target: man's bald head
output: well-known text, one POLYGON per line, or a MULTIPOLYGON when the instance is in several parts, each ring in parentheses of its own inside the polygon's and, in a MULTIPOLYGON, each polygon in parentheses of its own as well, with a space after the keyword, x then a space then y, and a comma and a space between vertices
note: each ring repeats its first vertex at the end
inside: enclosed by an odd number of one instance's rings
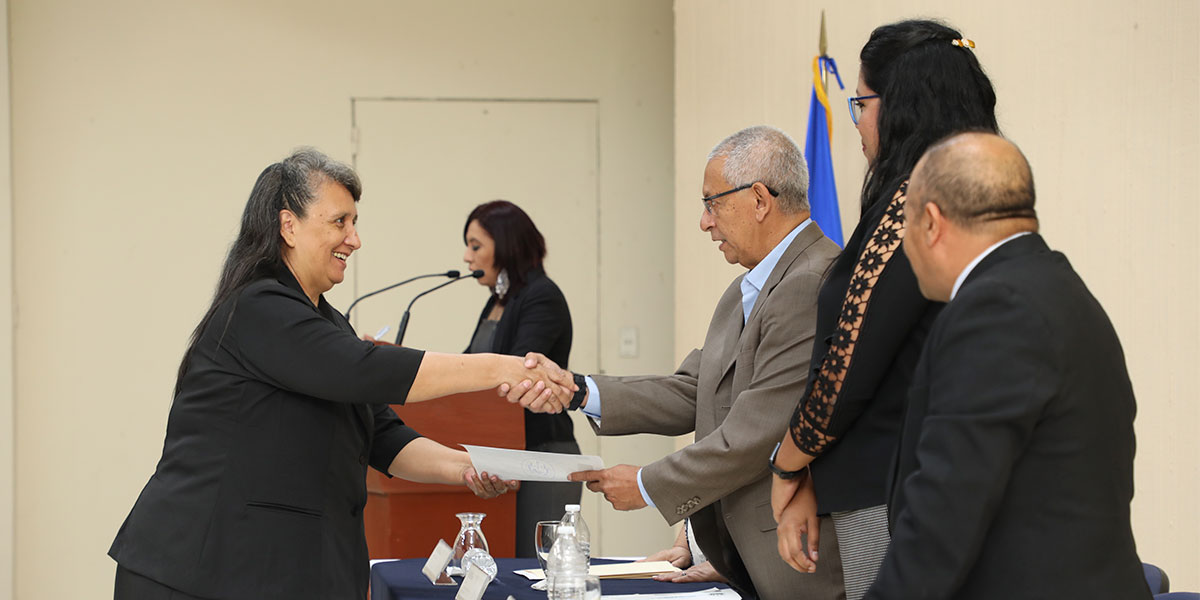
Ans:
POLYGON ((931 146, 918 163, 911 176, 909 202, 916 198, 920 205, 912 207, 919 210, 927 203, 936 204, 944 216, 956 225, 970 231, 994 230, 999 235, 1024 230, 1037 231, 1034 183, 1028 162, 1016 146, 1002 137, 991 133, 969 132, 953 135, 931 146))
POLYGON ((917 278, 922 294, 929 299, 945 302, 950 300, 956 280, 970 262, 991 245, 1017 233, 1037 230, 1038 224, 1034 207, 1034 186, 1028 161, 1012 143, 994 133, 957 133, 931 146, 917 164, 911 176, 904 213, 905 225, 903 248, 917 278))

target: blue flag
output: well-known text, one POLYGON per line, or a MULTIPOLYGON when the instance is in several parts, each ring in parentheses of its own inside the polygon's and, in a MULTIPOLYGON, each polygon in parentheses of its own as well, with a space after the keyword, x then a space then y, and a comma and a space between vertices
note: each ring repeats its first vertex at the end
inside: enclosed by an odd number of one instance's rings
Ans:
POLYGON ((839 88, 844 89, 833 58, 817 56, 813 62, 814 79, 807 130, 805 154, 810 176, 809 197, 812 218, 826 235, 840 246, 844 245, 830 148, 832 121, 829 99, 823 84, 821 74, 826 71, 835 75, 839 88))

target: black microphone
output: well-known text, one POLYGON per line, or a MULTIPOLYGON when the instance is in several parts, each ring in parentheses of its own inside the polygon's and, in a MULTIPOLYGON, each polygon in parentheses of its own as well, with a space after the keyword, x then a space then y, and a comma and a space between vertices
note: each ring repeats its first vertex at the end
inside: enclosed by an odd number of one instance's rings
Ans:
POLYGON ((402 317, 396 339, 395 344, 401 345, 410 317, 410 310, 417 299, 436 290, 463 279, 472 278, 476 279, 481 278, 484 274, 483 270, 477 269, 467 274, 459 276, 450 281, 444 282, 417 295, 411 300, 402 317))
POLYGON ((354 300, 344 314, 345 317, 348 321, 350 313, 359 302, 367 298, 419 279, 435 277, 447 277, 453 279, 461 278, 459 270, 450 270, 445 272, 426 274, 415 276, 402 281, 371 292, 359 297, 354 300))

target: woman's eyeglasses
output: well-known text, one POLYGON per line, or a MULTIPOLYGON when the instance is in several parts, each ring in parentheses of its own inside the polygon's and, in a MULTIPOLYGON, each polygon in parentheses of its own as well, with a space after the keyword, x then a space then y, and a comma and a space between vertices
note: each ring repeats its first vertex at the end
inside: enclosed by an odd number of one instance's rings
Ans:
POLYGON ((848 104, 853 123, 857 125, 864 109, 864 106, 861 100, 879 98, 879 94, 872 94, 870 95, 859 96, 847 98, 848 104))

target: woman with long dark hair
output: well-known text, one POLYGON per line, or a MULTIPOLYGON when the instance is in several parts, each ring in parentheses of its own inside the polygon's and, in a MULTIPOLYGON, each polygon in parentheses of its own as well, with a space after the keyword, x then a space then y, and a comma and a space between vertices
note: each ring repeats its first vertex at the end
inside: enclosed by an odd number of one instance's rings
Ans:
POLYGON ((909 263, 899 246, 903 235, 903 211, 907 178, 928 146, 952 132, 967 130, 997 132, 994 89, 973 52, 974 43, 944 24, 926 20, 909 20, 876 28, 863 48, 856 96, 850 99, 851 114, 861 138, 869 169, 862 189, 860 221, 839 258, 832 265, 819 295, 812 375, 774 459, 775 468, 797 474, 812 462, 811 477, 773 478, 772 502, 777 520, 781 556, 799 570, 809 570, 818 542, 811 534, 808 555, 801 543, 801 532, 813 533, 816 513, 832 515, 839 544, 848 600, 860 599, 876 575, 888 543, 887 484, 890 461, 898 441, 908 387, 927 332, 942 305, 923 299, 909 263), (796 493, 802 482, 815 487, 816 503, 806 492, 796 493))
POLYGON ((362 512, 366 499, 366 466, 415 481, 465 485, 482 498, 498 495, 517 485, 475 472, 466 453, 430 441, 404 425, 387 404, 423 401, 450 394, 534 381, 556 393, 544 409, 559 410, 571 397, 570 375, 545 364, 529 371, 520 358, 496 355, 445 355, 398 347, 380 347, 357 338, 347 321, 327 303, 322 294, 343 280, 348 257, 361 246, 355 225, 361 184, 352 169, 308 148, 264 169, 252 190, 237 238, 229 252, 212 303, 198 325, 181 362, 161 458, 108 552, 117 562, 115 599, 366 598, 368 567, 362 512))
MULTIPOLYGON (((480 315, 467 352, 490 352, 520 356, 530 352, 541 353, 563 368, 567 368, 572 340, 572 322, 565 296, 543 270, 546 247, 544 238, 528 215, 518 206, 504 199, 478 205, 468 216, 463 230, 464 260, 472 270, 481 270, 485 273, 478 281, 492 292, 480 315)), ((581 496, 581 483, 525 482, 517 493, 516 557, 535 557, 534 530, 539 520, 556 520, 562 516, 565 504, 578 504, 581 496)), ((526 449, 534 451, 580 454, 568 413, 546 414, 524 411, 526 449)))

